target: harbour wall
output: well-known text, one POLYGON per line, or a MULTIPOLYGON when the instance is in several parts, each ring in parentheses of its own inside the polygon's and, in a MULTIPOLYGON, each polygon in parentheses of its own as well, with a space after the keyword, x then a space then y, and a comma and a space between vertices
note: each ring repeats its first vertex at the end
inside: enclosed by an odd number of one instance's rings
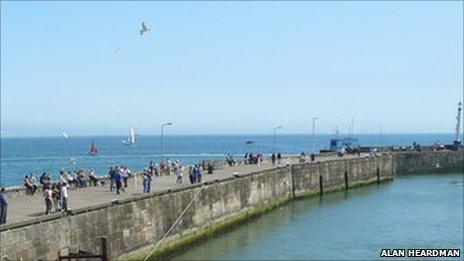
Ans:
MULTIPOLYGON (((408 156, 388 153, 377 157, 344 159, 306 164, 291 165, 224 179, 205 184, 198 184, 187 187, 159 192, 120 201, 77 210, 72 215, 64 216, 56 214, 21 223, 17 223, 0 227, 1 239, 0 243, 1 257, 13 260, 46 260, 57 259, 58 253, 75 252, 79 249, 95 253, 100 252, 100 237, 104 236, 108 238, 108 251, 110 259, 142 259, 150 253, 152 259, 173 253, 216 232, 241 222, 295 198, 326 193, 393 179, 397 170, 418 171, 418 163, 409 161, 426 161, 426 157, 431 157, 450 169, 462 169, 462 152, 451 152, 437 156, 408 156), (179 221, 166 237, 165 236, 175 222, 179 221), (156 245, 160 240, 162 244, 156 245)), ((436 167, 428 163, 430 172, 436 167)))
POLYGON ((395 168, 397 172, 403 174, 422 173, 445 172, 464 172, 464 151, 458 151, 443 150, 434 152, 428 151, 402 152, 395 153, 395 168))

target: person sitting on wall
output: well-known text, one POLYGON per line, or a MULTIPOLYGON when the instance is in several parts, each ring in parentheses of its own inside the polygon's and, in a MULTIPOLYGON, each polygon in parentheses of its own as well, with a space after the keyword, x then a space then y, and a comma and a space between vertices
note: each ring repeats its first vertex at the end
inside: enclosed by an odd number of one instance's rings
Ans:
POLYGON ((313 162, 315 159, 315 154, 313 153, 311 153, 310 158, 311 158, 311 162, 313 162))
POLYGON ((32 195, 36 192, 35 191, 33 184, 30 181, 28 177, 28 175, 25 175, 24 181, 24 185, 26 189, 26 195, 32 195))
POLYGON ((306 156, 304 151, 303 151, 300 156, 300 160, 299 161, 300 163, 304 163, 305 162, 305 158, 306 156))
POLYGON ((214 169, 212 164, 209 162, 208 163, 208 174, 213 174, 214 169))
POLYGON ((95 171, 93 170, 91 170, 89 174, 89 178, 92 185, 93 183, 93 186, 97 186, 98 184, 98 180, 95 174, 95 171))

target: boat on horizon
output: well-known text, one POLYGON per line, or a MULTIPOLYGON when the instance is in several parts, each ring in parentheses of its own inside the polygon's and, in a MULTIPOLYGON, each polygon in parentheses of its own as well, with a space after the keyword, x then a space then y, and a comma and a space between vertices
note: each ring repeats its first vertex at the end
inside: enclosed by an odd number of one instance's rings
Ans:
POLYGON ((124 145, 129 146, 130 146, 135 144, 135 133, 133 128, 131 126, 130 131, 130 133, 128 138, 127 139, 122 141, 124 145))
POLYGON ((92 140, 92 141, 89 153, 88 154, 92 156, 97 156, 98 154, 98 147, 95 141, 96 140, 92 140))

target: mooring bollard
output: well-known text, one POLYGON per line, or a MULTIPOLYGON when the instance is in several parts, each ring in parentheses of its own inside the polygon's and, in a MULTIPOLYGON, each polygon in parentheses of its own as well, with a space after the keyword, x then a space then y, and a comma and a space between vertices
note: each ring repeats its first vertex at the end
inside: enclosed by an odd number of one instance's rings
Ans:
POLYGON ((107 237, 101 237, 101 257, 102 261, 108 261, 108 257, 107 242, 107 237))
POLYGON ((344 175, 345 185, 345 189, 347 190, 349 189, 348 180, 348 172, 349 171, 345 170, 344 175))

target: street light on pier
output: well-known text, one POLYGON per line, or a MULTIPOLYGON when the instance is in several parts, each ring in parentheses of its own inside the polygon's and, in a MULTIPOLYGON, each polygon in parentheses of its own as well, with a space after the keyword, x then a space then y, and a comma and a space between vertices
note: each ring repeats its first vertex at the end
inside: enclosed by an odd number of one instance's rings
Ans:
POLYGON ((317 117, 312 117, 312 129, 311 144, 311 152, 315 151, 314 150, 314 140, 315 136, 316 120, 319 118, 317 117))
POLYGON ((164 146, 163 142, 164 136, 164 128, 165 126, 169 126, 173 124, 172 122, 168 122, 168 123, 161 124, 161 129, 160 146, 160 156, 161 162, 163 162, 163 158, 164 146))
POLYGON ((273 128, 273 153, 275 154, 276 138, 276 134, 278 129, 279 130, 283 128, 280 126, 277 127, 273 128))

